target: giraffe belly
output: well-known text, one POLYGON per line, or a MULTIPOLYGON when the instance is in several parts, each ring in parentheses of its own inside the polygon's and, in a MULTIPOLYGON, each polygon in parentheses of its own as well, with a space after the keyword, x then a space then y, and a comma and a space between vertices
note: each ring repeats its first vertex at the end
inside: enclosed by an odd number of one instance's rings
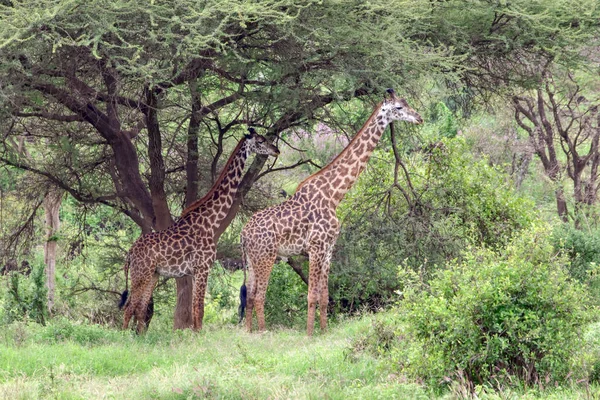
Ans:
POLYGON ((164 276, 170 278, 179 278, 184 276, 193 275, 194 270, 192 262, 188 261, 184 261, 179 263, 163 264, 158 266, 156 270, 159 275, 164 276))
POLYGON ((293 240, 288 239, 281 242, 278 248, 278 255, 284 257, 302 254, 306 252, 306 237, 298 237, 293 240))

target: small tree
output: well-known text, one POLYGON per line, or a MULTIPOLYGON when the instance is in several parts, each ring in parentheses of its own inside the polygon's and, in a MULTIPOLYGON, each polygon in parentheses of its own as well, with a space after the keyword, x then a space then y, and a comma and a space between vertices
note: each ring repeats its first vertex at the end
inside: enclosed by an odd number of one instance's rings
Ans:
POLYGON ((535 227, 520 235, 505 248, 498 252, 482 249, 468 249, 462 262, 450 264, 424 286, 418 279, 406 280, 405 298, 399 303, 406 336, 406 343, 416 343, 415 347, 403 346, 397 349, 396 358, 405 371, 438 386, 457 377, 463 378, 473 387, 480 384, 496 385, 505 383, 503 377, 510 376, 519 378, 528 385, 540 382, 562 382, 568 374, 580 375, 581 367, 574 364, 575 357, 582 348, 582 331, 595 316, 586 291, 580 283, 571 280, 565 267, 567 258, 556 257, 550 238, 549 227, 535 227))

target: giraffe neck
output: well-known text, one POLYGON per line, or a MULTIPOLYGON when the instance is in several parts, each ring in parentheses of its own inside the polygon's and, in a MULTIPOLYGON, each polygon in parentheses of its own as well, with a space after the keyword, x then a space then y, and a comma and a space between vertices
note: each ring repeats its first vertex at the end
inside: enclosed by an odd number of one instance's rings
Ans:
POLYGON ((371 155, 389 122, 384 117, 379 115, 380 105, 375 110, 361 129, 342 152, 330 163, 318 172, 314 174, 301 183, 296 192, 308 195, 312 198, 319 197, 327 198, 331 207, 335 208, 340 203, 344 196, 354 184, 366 166, 371 155))
POLYGON ((242 139, 232 153, 219 177, 207 194, 200 199, 196 201, 183 211, 181 218, 191 215, 202 219, 203 228, 208 229, 210 222, 210 227, 214 230, 227 215, 232 205, 243 176, 243 171, 249 155, 248 145, 246 139, 242 139))

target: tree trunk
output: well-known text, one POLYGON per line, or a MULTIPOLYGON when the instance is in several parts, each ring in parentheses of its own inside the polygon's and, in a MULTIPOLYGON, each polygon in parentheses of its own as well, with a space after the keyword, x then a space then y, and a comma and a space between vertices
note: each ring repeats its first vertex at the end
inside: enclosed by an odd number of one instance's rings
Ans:
MULTIPOLYGON (((198 165, 198 133, 201 120, 199 117, 199 113, 201 106, 198 88, 196 79, 192 79, 189 84, 190 92, 192 99, 192 110, 188 130, 187 145, 186 178, 187 181, 185 203, 186 207, 190 206, 198 197, 198 182, 199 178, 198 165)), ((191 308, 193 293, 193 280, 191 276, 176 279, 177 297, 177 301, 174 318, 174 329, 181 329, 192 328, 193 324, 191 308)))
POLYGON ((193 327, 192 312, 193 278, 190 276, 180 278, 176 278, 177 300, 174 317, 174 329, 185 329, 193 327))
POLYGON ((62 199, 63 191, 56 189, 51 189, 45 198, 43 203, 45 212, 46 236, 46 242, 44 248, 44 258, 46 267, 47 299, 47 306, 49 314, 52 315, 54 303, 55 287, 55 269, 57 246, 57 239, 56 234, 60 226, 59 211, 62 199))
POLYGON ((569 220, 568 215, 568 209, 566 199, 565 201, 564 193, 562 189, 558 189, 555 193, 558 214, 562 221, 566 223, 569 220))

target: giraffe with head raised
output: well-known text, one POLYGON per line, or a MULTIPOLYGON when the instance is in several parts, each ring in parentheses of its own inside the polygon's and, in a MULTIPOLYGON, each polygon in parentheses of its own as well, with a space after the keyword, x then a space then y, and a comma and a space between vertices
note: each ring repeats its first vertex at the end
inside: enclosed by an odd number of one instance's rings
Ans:
POLYGON ((388 124, 395 120, 400 120, 418 124, 423 123, 420 115, 408 105, 405 99, 397 97, 393 90, 388 89, 388 97, 378 104, 371 116, 343 151, 329 164, 303 181, 298 187, 294 195, 282 203, 255 213, 243 229, 241 235, 242 252, 248 273, 246 304, 246 329, 252 331, 253 310, 257 312, 258 330, 265 330, 264 305, 269 277, 277 256, 289 256, 299 254, 308 254, 309 258, 307 335, 313 335, 314 323, 317 302, 320 310, 320 326, 322 331, 326 329, 328 298, 328 277, 333 248, 338 236, 340 225, 336 216, 336 208, 366 166, 370 156, 388 124))
POLYGON ((192 314, 194 331, 201 329, 204 310, 204 297, 209 272, 216 256, 215 232, 232 207, 237 190, 242 179, 246 161, 251 153, 275 156, 279 155, 279 150, 265 138, 249 128, 250 134, 241 139, 228 160, 221 174, 207 194, 186 208, 177 222, 165 230, 145 234, 138 238, 128 253, 125 266, 125 274, 129 272, 131 280, 131 289, 124 306, 123 330, 128 327, 131 317, 135 316, 137 323, 137 333, 143 332, 146 327, 146 315, 148 304, 159 276, 174 277, 193 276, 192 314))

